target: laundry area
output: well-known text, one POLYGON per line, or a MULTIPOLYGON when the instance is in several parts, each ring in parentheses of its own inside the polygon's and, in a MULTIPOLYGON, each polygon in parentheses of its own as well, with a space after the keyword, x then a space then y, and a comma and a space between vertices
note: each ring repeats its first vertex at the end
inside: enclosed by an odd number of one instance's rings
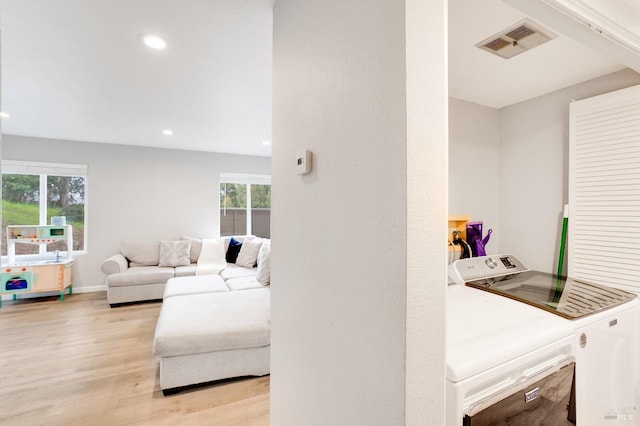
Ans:
POLYGON ((460 424, 459 419, 464 419, 464 424, 554 425, 571 424, 614 424, 618 421, 638 425, 638 400, 640 389, 638 338, 640 334, 640 302, 635 293, 530 270, 514 255, 498 255, 462 259, 451 264, 448 293, 447 396, 448 418, 453 419, 449 424, 460 424))
MULTIPOLYGON (((640 237, 640 123, 640 85, 569 103, 567 107, 570 122, 567 182, 557 186, 567 191, 567 205, 558 205, 554 247, 513 243, 515 236, 503 237, 502 230, 493 225, 491 229, 471 215, 450 215, 449 220, 449 279, 447 293, 447 425, 640 425, 640 237), (552 256, 557 265, 540 267, 540 258, 552 256), (499 251, 508 246, 509 252, 499 251)), ((539 222, 521 220, 521 241, 541 241, 539 222)), ((536 215, 523 204, 509 206, 513 211, 522 210, 523 215, 536 215)))

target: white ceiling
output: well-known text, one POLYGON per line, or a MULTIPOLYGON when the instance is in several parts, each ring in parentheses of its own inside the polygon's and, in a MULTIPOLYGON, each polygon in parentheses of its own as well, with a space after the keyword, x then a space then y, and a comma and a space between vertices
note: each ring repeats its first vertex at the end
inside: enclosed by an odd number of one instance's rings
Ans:
POLYGON ((2 109, 12 116, 2 122, 3 133, 63 139, 270 156, 272 150, 262 142, 271 138, 271 94, 272 0, 0 0, 0 26, 2 45, 2 109), (137 40, 140 33, 157 33, 166 39, 168 46, 164 51, 152 51, 137 40), (174 135, 169 137, 162 134, 162 129, 173 129, 174 135))
POLYGON ((449 96, 496 108, 500 108, 519 102, 619 70, 625 67, 590 48, 564 35, 556 28, 551 28, 541 23, 559 36, 544 44, 509 59, 504 59, 475 47, 476 44, 524 19, 528 16, 500 0, 449 0, 449 96))
MULTIPOLYGON (((272 150, 262 142, 271 138, 271 100, 272 0, 0 0, 0 25, 2 45, 2 109, 12 115, 2 121, 3 133, 50 138, 268 156, 272 150), (169 46, 163 51, 151 51, 138 41, 138 34, 152 32, 165 37, 169 46), (174 136, 163 136, 162 129, 173 129, 174 136)), ((499 0, 449 0, 449 80, 451 96, 495 108, 499 108, 550 92, 624 68, 621 64, 561 34, 550 42, 507 60, 478 49, 475 44, 523 19, 526 15, 499 0)))

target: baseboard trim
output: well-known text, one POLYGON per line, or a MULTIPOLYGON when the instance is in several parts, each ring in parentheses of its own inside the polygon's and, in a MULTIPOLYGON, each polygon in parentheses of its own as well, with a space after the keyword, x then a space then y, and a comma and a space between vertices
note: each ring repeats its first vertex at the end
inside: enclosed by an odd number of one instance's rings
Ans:
POLYGON ((89 293, 94 292, 107 291, 107 287, 104 285, 100 285, 102 286, 93 286, 73 287, 73 293, 89 293))
MULTIPOLYGON (((99 286, 88 286, 76 287, 74 286, 72 290, 74 294, 87 293, 106 291, 107 289, 105 285, 99 286)), ((25 298, 33 298, 40 297, 55 296, 59 295, 59 292, 42 292, 38 293, 18 293, 18 297, 22 299, 25 298)), ((1 300, 13 300, 13 293, 11 294, 4 294, 1 296, 1 300)), ((68 296, 68 290, 64 292, 68 296)))

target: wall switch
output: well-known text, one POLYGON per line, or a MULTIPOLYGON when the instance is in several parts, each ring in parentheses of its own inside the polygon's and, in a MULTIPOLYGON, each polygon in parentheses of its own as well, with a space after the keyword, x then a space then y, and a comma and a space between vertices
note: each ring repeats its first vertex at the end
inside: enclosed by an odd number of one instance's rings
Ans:
POLYGON ((303 150, 296 155, 296 175, 304 175, 310 173, 312 169, 312 155, 311 151, 307 150, 303 150))

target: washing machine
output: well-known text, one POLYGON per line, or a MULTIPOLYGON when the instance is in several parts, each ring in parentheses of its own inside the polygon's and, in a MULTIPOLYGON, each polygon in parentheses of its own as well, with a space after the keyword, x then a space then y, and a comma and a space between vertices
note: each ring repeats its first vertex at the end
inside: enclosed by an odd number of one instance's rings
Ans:
POLYGON ((564 424, 595 425, 640 425, 638 412, 640 379, 638 373, 640 305, 636 295, 610 287, 586 283, 529 270, 513 254, 457 260, 450 267, 447 308, 447 425, 560 425, 564 424))

